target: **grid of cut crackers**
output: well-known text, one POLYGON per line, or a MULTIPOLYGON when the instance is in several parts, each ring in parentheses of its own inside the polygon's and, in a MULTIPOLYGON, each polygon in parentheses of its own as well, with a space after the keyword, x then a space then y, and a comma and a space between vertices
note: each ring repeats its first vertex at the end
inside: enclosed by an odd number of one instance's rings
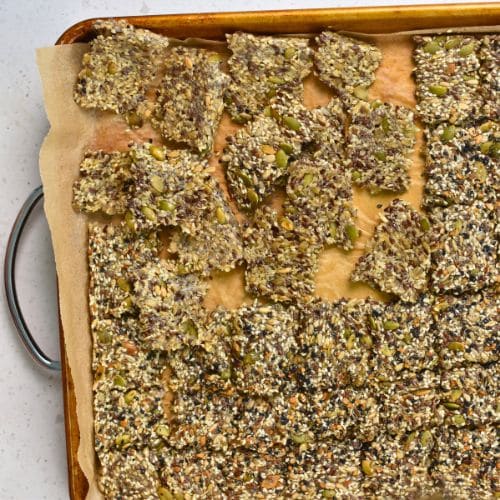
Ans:
POLYGON ((314 38, 258 36, 246 33, 228 35, 229 60, 205 48, 170 46, 168 39, 120 22, 99 22, 75 87, 75 101, 83 107, 122 114, 129 127, 140 128, 149 120, 166 144, 134 143, 125 151, 88 151, 83 159, 73 193, 74 208, 89 215, 89 302, 93 348, 95 448, 99 462, 99 486, 107 499, 335 498, 490 498, 498 495, 499 351, 498 226, 498 36, 448 35, 415 37, 416 110, 368 99, 382 54, 376 45, 327 31, 314 38), (396 198, 386 207, 350 278, 390 294, 390 302, 367 299, 327 301, 314 296, 320 251, 332 245, 350 252, 359 237, 352 187, 396 195, 408 189, 417 118, 425 126, 426 185, 422 210, 396 198), (250 303, 235 309, 206 310, 203 303, 211 277, 242 267, 250 303), (228 193, 215 178, 208 162, 224 109, 242 127, 228 139, 220 160, 225 169, 228 193), (303 79, 312 72, 333 91, 330 103, 310 110, 303 102, 303 79), (286 198, 280 210, 268 203, 279 189, 286 198), (93 214, 116 216, 114 221, 97 222, 93 214))

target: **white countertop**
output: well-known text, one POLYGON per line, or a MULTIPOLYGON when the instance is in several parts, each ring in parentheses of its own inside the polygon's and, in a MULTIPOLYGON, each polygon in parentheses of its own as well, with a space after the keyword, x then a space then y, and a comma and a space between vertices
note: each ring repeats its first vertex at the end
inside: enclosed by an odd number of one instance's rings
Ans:
MULTIPOLYGON (((20 206, 31 190, 40 184, 37 161, 39 148, 48 127, 41 96, 41 87, 35 62, 35 48, 52 45, 63 31, 76 22, 90 17, 240 10, 248 10, 426 3, 438 3, 433 1, 342 0, 338 3, 326 0, 256 0, 252 2, 237 0, 230 3, 222 0, 154 0, 132 1, 81 0, 72 2, 62 0, 0 0, 0 91, 2 105, 0 115, 0 239, 2 261, 9 231, 20 206)), ((2 292, 0 310, 0 395, 2 404, 0 422, 0 499, 59 499, 68 498, 63 407, 60 376, 38 368, 21 346, 9 318, 2 292)), ((33 216, 21 245, 17 274, 20 299, 33 333, 50 355, 58 357, 58 323, 56 305, 55 275, 50 238, 42 210, 38 209, 33 216)))

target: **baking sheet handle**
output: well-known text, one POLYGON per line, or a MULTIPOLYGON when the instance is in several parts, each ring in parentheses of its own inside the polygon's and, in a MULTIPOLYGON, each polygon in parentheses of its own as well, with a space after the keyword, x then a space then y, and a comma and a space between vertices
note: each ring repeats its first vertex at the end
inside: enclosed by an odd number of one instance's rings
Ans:
POLYGON ((12 228, 7 245, 4 266, 4 282, 7 302, 12 320, 15 326, 21 340, 28 351, 35 361, 40 365, 51 370, 60 371, 61 367, 60 361, 49 358, 43 351, 37 343, 31 333, 27 325, 21 310, 18 299, 15 278, 15 267, 18 245, 25 226, 33 210, 39 201, 43 196, 43 189, 40 185, 29 196, 21 208, 12 228))

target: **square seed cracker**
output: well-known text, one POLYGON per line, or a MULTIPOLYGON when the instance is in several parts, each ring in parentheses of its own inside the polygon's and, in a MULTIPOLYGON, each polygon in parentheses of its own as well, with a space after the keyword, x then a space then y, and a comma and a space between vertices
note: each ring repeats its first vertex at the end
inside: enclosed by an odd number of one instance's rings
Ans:
POLYGON ((367 246, 365 252, 359 259, 351 276, 352 281, 364 281, 379 288, 384 292, 396 295, 406 302, 415 302, 419 294, 427 288, 427 274, 430 267, 430 254, 428 240, 428 221, 424 222, 420 214, 406 202, 396 199, 391 202, 380 216, 380 221, 375 230, 374 236, 367 246))
POLYGON ((227 143, 221 160, 226 169, 226 176, 230 193, 240 209, 247 210, 253 209, 279 187, 285 183, 288 167, 289 158, 298 155, 301 146, 298 138, 292 137, 283 130, 273 118, 264 116, 259 116, 227 139, 227 143))
POLYGON ((498 411, 500 402, 499 393, 499 372, 498 365, 484 366, 473 364, 469 366, 461 367, 442 372, 440 384, 441 388, 442 404, 441 410, 448 425, 459 427, 473 425, 498 424, 500 420, 500 415, 498 411))
POLYGON ((383 313, 374 323, 376 329, 372 331, 371 336, 373 344, 372 355, 370 362, 370 370, 378 380, 393 381, 399 377, 404 371, 417 372, 434 368, 438 363, 438 357, 433 345, 434 337, 431 315, 432 299, 427 296, 421 296, 415 304, 407 304, 400 302, 388 304, 383 308, 383 313))
POLYGON ((134 308, 132 297, 132 273, 146 263, 155 260, 158 254, 158 239, 155 233, 138 236, 130 232, 126 225, 100 225, 96 223, 89 223, 88 229, 89 235, 89 243, 88 253, 90 277, 89 292, 89 306, 92 319, 102 319, 119 317, 123 314, 133 312, 134 308))
POLYGON ((482 107, 482 99, 480 92, 479 68, 480 64, 478 57, 479 41, 471 35, 460 35, 438 36, 434 35, 424 36, 414 36, 416 47, 414 51, 415 68, 414 73, 417 85, 417 111, 423 122, 430 125, 445 122, 456 124, 467 122, 474 116, 478 116, 482 107))
POLYGON ((309 42, 307 38, 266 36, 256 36, 249 33, 237 32, 226 36, 228 47, 232 53, 228 61, 229 72, 232 79, 226 96, 227 108, 232 118, 240 122, 245 121, 263 112, 270 99, 282 85, 293 83, 296 97, 301 96, 303 91, 302 81, 310 72, 312 67, 311 50, 308 46, 309 42))
POLYGON ((294 300, 309 300, 314 292, 315 286, 314 277, 317 270, 317 262, 320 246, 315 236, 306 233, 298 228, 286 217, 278 218, 276 211, 266 207, 255 212, 252 224, 244 230, 243 236, 244 250, 244 258, 247 264, 245 273, 246 289, 249 293, 266 297, 279 302, 288 302, 294 300))
POLYGON ((153 33, 147 30, 137 29, 124 21, 97 21, 92 27, 97 33, 97 37, 90 42, 90 51, 83 55, 82 68, 78 75, 74 91, 75 102, 84 108, 107 110, 119 113, 135 112, 145 99, 147 91, 157 75, 168 44, 168 38, 153 33))
POLYGON ((435 340, 436 349, 439 354, 441 366, 447 370, 470 363, 476 363, 485 364, 498 362, 500 349, 499 320, 500 301, 498 295, 492 290, 485 289, 480 293, 456 297, 451 295, 439 297, 433 307, 434 326, 433 333, 435 340))
POLYGON ((454 205, 444 208, 436 208, 431 211, 429 217, 432 228, 432 241, 431 245, 432 257, 430 285, 431 290, 438 295, 446 293, 459 294, 466 292, 476 292, 495 283, 498 276, 498 267, 497 263, 498 255, 498 215, 496 210, 481 202, 476 202, 470 206, 454 205))
POLYGON ((428 208, 435 206, 447 206, 451 204, 471 205, 476 201, 491 202, 495 201, 500 190, 500 175, 498 167, 498 160, 494 157, 495 149, 494 142, 500 142, 500 132, 496 123, 486 122, 479 126, 475 125, 463 127, 456 126, 445 123, 438 125, 435 129, 426 131, 427 144, 426 153, 426 179, 423 205, 428 208))
POLYGON ((346 98, 350 98, 354 95, 365 97, 366 89, 375 81, 375 72, 380 64, 382 57, 382 53, 375 45, 329 31, 324 31, 315 39, 317 47, 314 53, 314 60, 318 76, 324 83, 332 88, 340 95, 346 98))
POLYGON ((441 428, 437 435, 436 443, 433 453, 433 460, 430 473, 437 490, 446 498, 452 498, 462 500, 473 498, 493 498, 498 495, 499 488, 498 479, 499 455, 498 429, 491 426, 486 426, 475 429, 457 429, 446 427, 441 428))
POLYGON ((356 210, 353 204, 352 186, 349 172, 340 165, 332 164, 329 160, 316 158, 308 155, 303 155, 290 165, 286 189, 287 195, 284 205, 284 213, 295 225, 316 233, 319 241, 329 245, 335 244, 346 250, 352 249, 357 235, 356 223, 356 210))
POLYGON ((75 208, 85 213, 94 213, 100 211, 108 215, 123 214, 126 209, 129 188, 133 185, 130 169, 131 159, 128 152, 115 152, 107 153, 103 151, 88 151, 85 155, 80 165, 80 176, 73 186, 73 204, 75 208))
POLYGON ((143 265, 134 275, 134 296, 135 304, 139 312, 140 336, 142 343, 152 349, 158 349, 170 351, 178 349, 189 343, 195 343, 198 330, 197 324, 202 321, 205 315, 205 311, 202 305, 204 295, 206 291, 206 286, 195 274, 178 275, 175 264, 170 261, 161 261, 143 265))
POLYGON ((367 188, 372 195, 381 191, 402 192, 406 191, 410 185, 409 169, 412 163, 410 157, 415 144, 415 131, 413 113, 411 109, 377 101, 369 103, 360 101, 350 109, 351 121, 348 130, 348 139, 347 152, 353 179, 356 184, 367 188))
POLYGON ((220 68, 220 54, 203 49, 188 47, 174 47, 168 54, 165 60, 165 75, 157 92, 157 100, 153 116, 153 124, 158 128, 165 139, 185 144, 204 155, 211 152, 215 135, 224 109, 223 95, 231 79, 220 68))

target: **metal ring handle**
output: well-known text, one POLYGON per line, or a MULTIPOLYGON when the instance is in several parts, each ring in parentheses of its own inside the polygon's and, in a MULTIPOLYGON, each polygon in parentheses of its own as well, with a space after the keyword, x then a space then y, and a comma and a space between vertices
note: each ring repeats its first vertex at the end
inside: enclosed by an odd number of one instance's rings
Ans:
POLYGON ((43 189, 40 185, 29 196, 20 210, 12 228, 7 245, 4 266, 4 282, 7 302, 12 320, 15 326, 21 340, 28 351, 35 361, 40 365, 51 370, 61 371, 61 361, 53 360, 44 353, 33 337, 29 330, 20 308, 15 281, 15 267, 18 245, 25 226, 33 210, 39 201, 43 196, 43 189))

